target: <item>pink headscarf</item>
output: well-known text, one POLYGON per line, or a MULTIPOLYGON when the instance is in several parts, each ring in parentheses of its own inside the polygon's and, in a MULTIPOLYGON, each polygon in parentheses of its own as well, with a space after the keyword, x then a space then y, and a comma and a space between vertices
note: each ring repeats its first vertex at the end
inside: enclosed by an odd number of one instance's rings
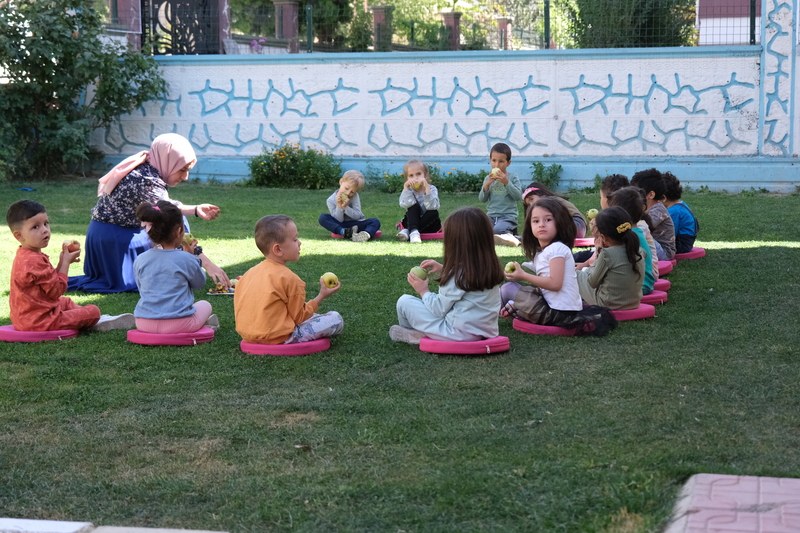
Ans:
POLYGON ((123 178, 134 169, 145 162, 149 162, 159 173, 162 179, 166 181, 171 175, 180 170, 190 163, 196 160, 196 155, 189 141, 179 134, 170 133, 160 135, 153 140, 149 151, 142 151, 127 158, 118 164, 99 180, 98 191, 98 196, 110 194, 123 178))

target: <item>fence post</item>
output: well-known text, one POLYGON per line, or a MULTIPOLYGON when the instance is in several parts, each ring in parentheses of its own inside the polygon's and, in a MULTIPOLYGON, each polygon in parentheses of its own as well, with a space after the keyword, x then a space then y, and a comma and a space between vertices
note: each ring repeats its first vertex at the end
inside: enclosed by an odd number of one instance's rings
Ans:
POLYGON ((306 30, 307 50, 308 54, 313 52, 313 4, 306 5, 306 30))
POLYGON ((299 0, 271 0, 275 6, 276 20, 276 38, 288 41, 288 47, 289 53, 299 53, 298 43, 299 23, 299 0))
POLYGON ((749 13, 750 17, 750 34, 749 45, 756 45, 756 39, 755 35, 756 29, 756 0, 750 0, 750 9, 749 13))
POLYGON ((550 47, 551 34, 550 29, 550 0, 544 0, 544 21, 545 43, 545 49, 549 49, 550 47))
POLYGON ((452 51, 460 51, 461 48, 460 43, 460 20, 462 13, 460 12, 444 12, 440 14, 443 18, 444 25, 449 29, 449 49, 452 51))
POLYGON ((502 50, 506 50, 510 49, 509 38, 509 28, 511 19, 507 17, 498 17, 497 20, 499 37, 500 49, 502 50))
POLYGON ((392 51, 393 24, 393 12, 395 8, 392 6, 380 5, 369 8, 373 15, 373 42, 375 51, 386 52, 392 51))
POLYGON ((411 19, 410 24, 410 43, 413 47, 415 44, 415 21, 411 19))

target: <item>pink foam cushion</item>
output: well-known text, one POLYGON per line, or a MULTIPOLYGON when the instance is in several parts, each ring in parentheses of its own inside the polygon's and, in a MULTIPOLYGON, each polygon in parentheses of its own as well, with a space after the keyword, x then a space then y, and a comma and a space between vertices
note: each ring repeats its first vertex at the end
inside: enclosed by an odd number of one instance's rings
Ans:
POLYGON ((690 251, 686 253, 676 254, 675 257, 676 260, 681 260, 698 258, 705 257, 706 253, 705 249, 698 247, 693 247, 690 251))
POLYGON ((158 334, 142 332, 136 329, 128 330, 127 335, 127 340, 132 343, 146 345, 173 346, 194 345, 212 341, 214 338, 214 332, 212 328, 204 327, 197 331, 190 333, 158 334))
POLYGON ((574 247, 594 247, 595 243, 594 238, 576 238, 574 241, 574 247))
POLYGON ((60 340, 68 338, 72 338, 78 336, 80 330, 57 330, 36 332, 22 331, 18 331, 11 325, 0 326, 0 341, 11 342, 37 342, 55 340, 60 340))
MULTIPOLYGON (((442 240, 444 235, 442 229, 438 232, 432 233, 420 233, 421 240, 442 240)), ((401 221, 395 226, 400 230, 405 229, 401 221)))
POLYGON ((667 274, 673 270, 674 266, 671 261, 658 261, 659 276, 667 274))
POLYGON ((668 291, 671 287, 671 282, 668 280, 664 279, 660 279, 655 281, 654 286, 654 290, 664 291, 668 291))
POLYGON ((665 303, 668 299, 667 293, 663 291, 657 290, 653 290, 650 294, 642 296, 641 303, 648 304, 661 304, 665 303))
MULTIPOLYGON (((382 235, 382 231, 380 230, 378 230, 373 238, 373 239, 377 239, 381 237, 382 235)), ((343 238, 343 235, 338 234, 334 233, 331 233, 331 237, 336 238, 343 238)))
POLYGON ((611 310, 612 314, 616 317, 618 321, 633 320, 654 317, 655 315, 655 307, 648 304, 641 303, 637 309, 629 310, 611 310))
POLYGON ((515 318, 513 321, 512 326, 515 330, 531 334, 546 335, 569 336, 575 336, 577 329, 567 329, 559 327, 538 325, 522 320, 515 318))
POLYGON ((252 343, 241 341, 240 346, 241 350, 246 353, 258 355, 297 356, 306 355, 319 352, 324 351, 330 348, 330 338, 324 338, 313 341, 289 344, 280 344, 276 345, 252 343))
POLYGON ((443 341, 431 339, 427 337, 423 337, 420 341, 420 350, 427 352, 441 354, 472 355, 494 353, 508 351, 510 347, 509 337, 499 336, 498 337, 477 341, 443 341))

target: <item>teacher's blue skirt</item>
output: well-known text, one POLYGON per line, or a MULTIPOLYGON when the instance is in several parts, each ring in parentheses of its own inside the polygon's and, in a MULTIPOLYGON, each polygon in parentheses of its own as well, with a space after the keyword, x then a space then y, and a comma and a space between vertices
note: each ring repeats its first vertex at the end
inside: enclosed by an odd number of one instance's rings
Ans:
POLYGON ((88 227, 85 243, 84 275, 69 277, 68 291, 78 290, 89 293, 114 293, 138 290, 133 273, 133 263, 138 255, 154 246, 142 228, 133 229, 92 220, 88 227))

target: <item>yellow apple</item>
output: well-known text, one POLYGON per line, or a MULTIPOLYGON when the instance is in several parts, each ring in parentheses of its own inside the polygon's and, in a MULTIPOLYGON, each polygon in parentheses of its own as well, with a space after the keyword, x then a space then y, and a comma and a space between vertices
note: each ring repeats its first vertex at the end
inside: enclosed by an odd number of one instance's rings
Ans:
POLYGON ((326 272, 322 277, 323 282, 328 288, 332 288, 336 286, 339 282, 338 277, 334 273, 330 272, 326 272))
POLYGON ((597 215, 598 214, 598 210, 596 209, 589 209, 591 210, 587 211, 587 218, 590 220, 594 219, 597 215))
POLYGON ((427 279, 428 275, 427 271, 421 267, 419 266, 414 266, 409 272, 415 275, 419 278, 423 280, 427 279))
POLYGON ((493 176, 499 175, 500 171, 500 169, 498 168, 493 168, 491 171, 490 175, 493 176))
POLYGON ((506 264, 504 269, 506 273, 511 273, 515 272, 516 268, 514 262, 510 262, 506 264))

